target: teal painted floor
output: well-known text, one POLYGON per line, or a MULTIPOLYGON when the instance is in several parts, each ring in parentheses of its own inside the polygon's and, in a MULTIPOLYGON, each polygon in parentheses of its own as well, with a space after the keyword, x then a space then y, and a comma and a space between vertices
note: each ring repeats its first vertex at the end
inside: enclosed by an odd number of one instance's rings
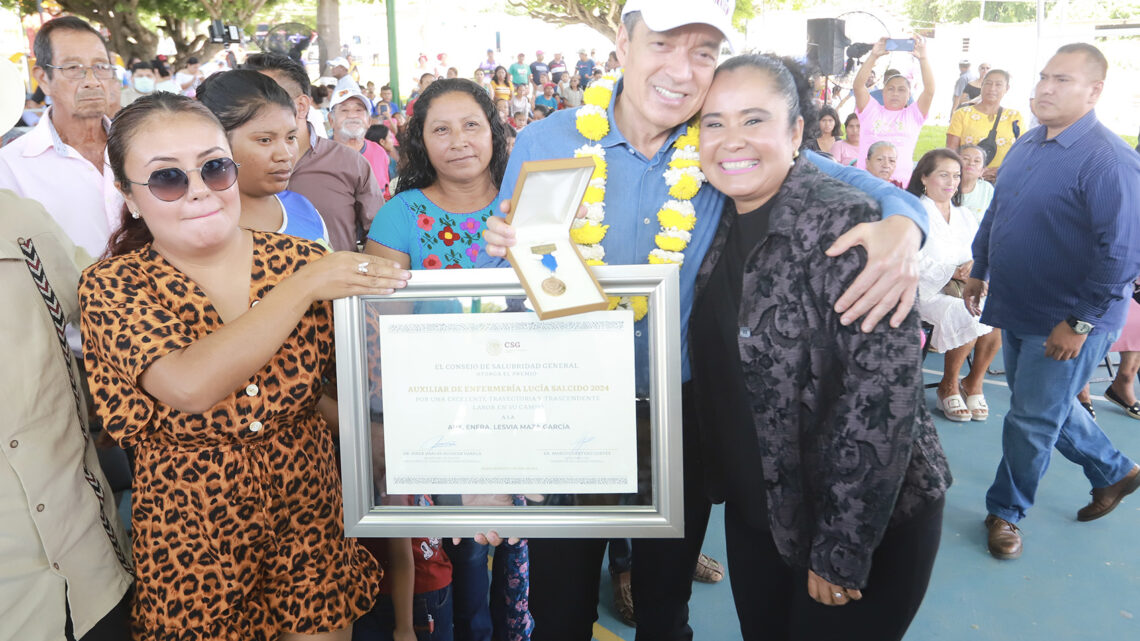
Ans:
MULTIPOLYGON (((1041 485, 1037 504, 1020 524, 1024 538, 1024 554, 1015 561, 996 561, 986 551, 984 495, 999 461, 1002 420, 1009 406, 1009 392, 1003 376, 988 376, 985 391, 992 415, 987 423, 950 423, 936 410, 934 389, 925 394, 956 480, 947 497, 941 548, 926 597, 905 641, 1140 641, 1140 492, 1124 500, 1112 514, 1092 523, 1080 523, 1075 520, 1076 511, 1087 503, 1089 487, 1080 469, 1057 454, 1041 485)), ((728 578, 716 585, 695 584, 690 607, 690 619, 696 641, 740 639, 728 578)), ((1101 396, 1108 382, 1092 383, 1097 420, 1119 449, 1140 461, 1140 421, 1130 418, 1101 396)), ((599 641, 634 640, 634 631, 614 617, 608 573, 603 571, 602 600, 595 637, 599 641)), ((714 506, 703 551, 724 562, 726 558, 722 506, 714 506)), ((934 353, 925 360, 927 383, 941 378, 942 358, 934 353)), ((128 499, 121 506, 124 519, 129 519, 128 499)), ((1094 376, 1102 379, 1107 375, 1102 366, 1094 376)))
MULTIPOLYGON (((956 480, 947 498, 941 547, 927 596, 905 639, 909 641, 951 640, 956 641, 1140 641, 1140 492, 1125 499, 1113 513, 1097 521, 1082 524, 1075 520, 1076 511, 1088 502, 1089 486, 1080 469, 1057 453, 1041 485, 1036 505, 1021 523, 1025 548, 1020 560, 996 561, 986 551, 984 495, 999 461, 1002 420, 1009 407, 1009 392, 1003 376, 988 376, 985 391, 992 415, 987 422, 951 423, 935 410, 935 390, 928 390, 926 397, 956 480)), ((728 579, 717 585, 694 585, 690 616, 695 639, 730 640, 740 637, 728 579)), ((1140 461, 1140 421, 1127 417, 1119 408, 1100 397, 1108 383, 1092 383, 1098 422, 1120 450, 1140 461)), ((633 640, 633 630, 613 617, 608 578, 604 578, 602 608, 596 638, 600 641, 633 640)), ((703 550, 721 561, 725 560, 723 510, 716 506, 703 550)), ((942 358, 934 353, 925 362, 927 383, 941 378, 942 358)), ((1107 375, 1102 366, 1094 376, 1104 379, 1107 375)))

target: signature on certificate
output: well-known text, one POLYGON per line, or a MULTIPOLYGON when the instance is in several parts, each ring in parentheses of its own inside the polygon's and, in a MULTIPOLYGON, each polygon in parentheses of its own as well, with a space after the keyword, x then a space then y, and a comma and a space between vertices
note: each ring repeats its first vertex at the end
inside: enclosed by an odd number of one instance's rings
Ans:
POLYGON ((594 436, 588 434, 582 436, 575 440, 570 450, 574 452, 579 452, 585 449, 586 445, 587 445, 595 440, 594 436))
POLYGON ((431 438, 423 442, 420 447, 421 450, 433 450, 453 448, 457 445, 456 441, 448 439, 446 435, 442 435, 437 437, 431 438))

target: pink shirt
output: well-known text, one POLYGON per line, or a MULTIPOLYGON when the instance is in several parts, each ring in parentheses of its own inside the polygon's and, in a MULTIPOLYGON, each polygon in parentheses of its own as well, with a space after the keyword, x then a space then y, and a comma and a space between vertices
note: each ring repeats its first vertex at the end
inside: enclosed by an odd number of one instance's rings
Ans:
POLYGON ((858 159, 859 153, 859 148, 843 140, 838 140, 833 143, 831 150, 831 155, 836 162, 845 165, 851 165, 858 159))
POLYGON ((365 139, 362 153, 364 157, 369 163, 372 169, 374 175, 382 191, 386 190, 390 181, 389 174, 390 157, 387 153, 378 143, 365 139))
POLYGON ((905 186, 909 181, 913 166, 913 157, 919 134, 926 117, 915 102, 901 110, 889 110, 875 100, 871 98, 867 105, 858 114, 861 130, 857 166, 866 170, 867 151, 874 142, 885 141, 892 143, 896 149, 898 157, 895 171, 891 178, 905 186))
MULTIPOLYGON (((97 258, 104 253, 111 233, 118 228, 124 200, 114 185, 114 179, 104 150, 104 165, 101 171, 75 149, 61 140, 51 121, 49 107, 34 129, 0 149, 0 189, 8 189, 21 196, 38 201, 75 245, 82 247, 91 256, 97 258)), ((109 129, 110 121, 104 117, 104 127, 109 129)))

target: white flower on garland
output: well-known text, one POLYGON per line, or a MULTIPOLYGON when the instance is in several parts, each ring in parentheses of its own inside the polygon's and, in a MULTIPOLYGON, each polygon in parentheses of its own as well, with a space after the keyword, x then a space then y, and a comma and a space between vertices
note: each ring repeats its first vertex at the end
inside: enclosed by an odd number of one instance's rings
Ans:
POLYGON ((604 202, 599 202, 597 203, 589 203, 585 204, 586 210, 586 220, 599 223, 603 221, 605 216, 604 202))
POLYGON ((649 262, 653 264, 674 263, 679 265, 683 263, 684 259, 684 253, 668 251, 658 248, 654 248, 649 255, 649 262))
POLYGON ((605 251, 601 244, 596 244, 594 245, 579 245, 578 248, 584 260, 604 261, 605 251))

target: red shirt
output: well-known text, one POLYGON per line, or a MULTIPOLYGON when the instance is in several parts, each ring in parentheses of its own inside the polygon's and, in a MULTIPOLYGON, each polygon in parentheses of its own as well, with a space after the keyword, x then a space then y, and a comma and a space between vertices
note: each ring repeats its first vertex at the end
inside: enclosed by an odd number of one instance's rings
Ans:
MULTIPOLYGON (((415 574, 414 583, 414 594, 421 594, 441 589, 452 583, 452 565, 441 545, 441 538, 411 538, 415 574)), ((372 553, 383 568, 391 568, 391 563, 388 551, 388 539, 379 539, 359 538, 359 542, 372 553)), ((390 575, 386 574, 380 585, 381 594, 391 594, 391 586, 390 575)))

